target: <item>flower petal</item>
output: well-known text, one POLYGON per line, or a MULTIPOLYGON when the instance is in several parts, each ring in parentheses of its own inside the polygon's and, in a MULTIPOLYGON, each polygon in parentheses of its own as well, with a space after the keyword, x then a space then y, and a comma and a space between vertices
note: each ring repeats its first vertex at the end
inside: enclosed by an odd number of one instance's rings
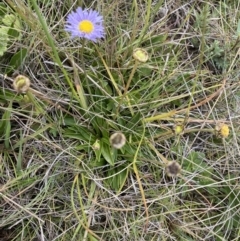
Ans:
POLYGON ((95 42, 100 38, 104 37, 105 34, 103 24, 103 17, 96 11, 91 9, 89 10, 84 9, 84 10, 80 7, 78 7, 75 11, 72 12, 67 16, 66 21, 65 30, 70 33, 73 38, 76 37, 84 38, 89 40, 95 42), (85 20, 89 21, 92 23, 93 27, 92 31, 85 32, 79 29, 79 24, 85 20))

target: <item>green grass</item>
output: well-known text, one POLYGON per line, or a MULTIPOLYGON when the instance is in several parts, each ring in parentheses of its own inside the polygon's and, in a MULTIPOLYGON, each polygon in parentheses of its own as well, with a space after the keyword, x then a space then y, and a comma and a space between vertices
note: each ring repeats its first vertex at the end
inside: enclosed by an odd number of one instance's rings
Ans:
POLYGON ((5 0, 0 5, 0 155, 0 240, 55 241, 75 240, 96 241, 105 240, 214 241, 240 241, 240 188, 239 183, 240 165, 239 156, 240 150, 239 141, 240 91, 239 86, 240 6, 237 0, 227 1, 188 1, 114 0, 85 1, 15 0, 5 0), (103 15, 106 37, 95 44, 81 39, 72 39, 64 30, 66 15, 78 6, 95 9, 103 15), (31 79, 31 87, 26 94, 17 93, 11 84, 19 73, 31 79), (123 132, 128 142, 120 149, 115 149, 111 146, 110 137, 114 132, 123 132), (133 57, 135 48, 142 48, 150 55, 146 63, 137 62, 133 57), (166 167, 174 160, 181 166, 181 174, 169 178, 166 167), (224 139, 218 130, 224 124, 230 128, 230 134, 224 139))

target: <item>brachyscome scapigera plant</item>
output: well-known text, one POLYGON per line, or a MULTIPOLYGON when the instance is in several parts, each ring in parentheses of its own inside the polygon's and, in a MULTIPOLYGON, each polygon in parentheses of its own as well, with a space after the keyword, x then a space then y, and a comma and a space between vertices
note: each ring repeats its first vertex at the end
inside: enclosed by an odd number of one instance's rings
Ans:
MULTIPOLYGON (((91 9, 89 10, 79 7, 75 10, 77 11, 73 11, 66 17, 65 31, 69 32, 72 38, 76 38, 76 37, 84 40, 88 40, 93 42, 97 42, 97 40, 103 38, 105 34, 104 28, 103 25, 103 17, 96 11, 91 9)), ((88 107, 87 101, 85 98, 85 93, 83 87, 79 81, 77 84, 76 82, 76 87, 78 94, 80 98, 80 105, 85 109, 89 108, 88 107)), ((85 62, 83 53, 84 51, 84 42, 86 41, 82 41, 81 52, 80 57, 81 55, 81 62, 83 63, 83 67, 84 73, 86 69, 85 66, 85 62)), ((86 74, 82 77, 86 79, 86 74)), ((89 91, 89 86, 88 89, 89 91)))

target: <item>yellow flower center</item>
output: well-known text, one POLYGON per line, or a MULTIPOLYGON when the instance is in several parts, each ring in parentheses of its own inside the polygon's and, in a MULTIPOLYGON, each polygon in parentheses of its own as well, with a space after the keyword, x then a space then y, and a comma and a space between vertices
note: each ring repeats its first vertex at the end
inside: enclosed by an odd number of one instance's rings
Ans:
POLYGON ((229 133, 229 127, 225 124, 223 124, 220 131, 221 131, 221 134, 223 138, 224 138, 228 137, 229 133))
POLYGON ((80 22, 78 26, 79 30, 84 33, 88 34, 92 32, 94 30, 94 26, 92 22, 88 20, 84 20, 80 22))

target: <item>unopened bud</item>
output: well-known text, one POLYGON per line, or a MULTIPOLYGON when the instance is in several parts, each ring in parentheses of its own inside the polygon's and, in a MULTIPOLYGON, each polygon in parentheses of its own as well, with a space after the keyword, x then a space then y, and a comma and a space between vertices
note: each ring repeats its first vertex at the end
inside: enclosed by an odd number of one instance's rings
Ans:
POLYGON ((175 134, 177 135, 181 135, 183 133, 184 129, 185 128, 181 125, 175 125, 173 129, 175 134))
POLYGON ((149 57, 147 51, 141 48, 136 48, 133 52, 133 58, 138 61, 144 63, 147 61, 149 57))
POLYGON ((100 145, 99 140, 96 140, 94 144, 92 146, 93 150, 100 150, 100 145))
POLYGON ((26 78, 28 77, 22 75, 18 75, 14 80, 13 83, 13 87, 16 92, 21 93, 26 93, 28 90, 30 86, 30 82, 29 78, 26 78))

